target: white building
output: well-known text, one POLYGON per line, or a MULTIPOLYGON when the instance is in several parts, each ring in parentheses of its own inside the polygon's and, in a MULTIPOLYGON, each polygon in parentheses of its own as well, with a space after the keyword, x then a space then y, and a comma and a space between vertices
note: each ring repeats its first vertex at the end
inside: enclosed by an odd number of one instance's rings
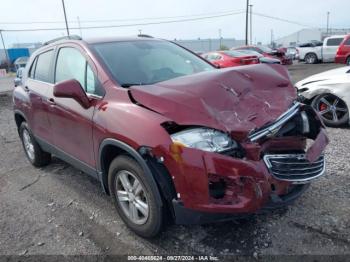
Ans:
POLYGON ((303 29, 299 31, 281 38, 275 40, 274 42, 275 42, 277 46, 282 46, 286 47, 291 46, 295 46, 299 44, 306 43, 312 41, 322 41, 325 37, 333 35, 342 35, 350 33, 350 28, 346 29, 336 29, 330 28, 327 36, 327 30, 324 28, 316 28, 314 29, 303 29))

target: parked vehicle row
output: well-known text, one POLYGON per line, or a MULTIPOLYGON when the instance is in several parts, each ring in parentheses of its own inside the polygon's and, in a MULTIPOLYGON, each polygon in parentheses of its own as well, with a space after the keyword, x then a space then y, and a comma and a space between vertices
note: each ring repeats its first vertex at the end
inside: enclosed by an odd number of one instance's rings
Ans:
POLYGON ((37 167, 49 164, 52 155, 59 157, 100 181, 103 189, 110 197, 123 221, 138 234, 145 237, 155 236, 167 223, 186 224, 196 224, 228 219, 288 205, 302 195, 312 181, 325 173, 325 162, 323 152, 328 142, 322 121, 310 106, 296 102, 296 91, 290 81, 287 69, 280 65, 264 64, 218 69, 204 59, 174 43, 149 37, 117 38, 86 40, 71 36, 64 39, 52 41, 33 53, 22 76, 22 82, 15 89, 13 94, 15 122, 28 160, 37 167), (305 142, 310 139, 315 141, 308 149, 305 142))
POLYGON ((279 59, 282 65, 291 65, 293 62, 291 57, 287 56, 285 50, 281 49, 272 49, 266 46, 262 46, 258 45, 260 46, 244 46, 240 47, 232 48, 232 50, 249 50, 254 51, 260 54, 265 57, 279 59))
POLYGON ((270 57, 266 57, 252 50, 229 50, 227 51, 222 51, 210 52, 202 54, 201 56, 220 68, 232 67, 235 66, 248 65, 261 63, 272 64, 281 64, 281 61, 278 59, 270 57))
POLYGON ((326 37, 322 43, 322 45, 320 45, 316 42, 312 43, 309 45, 303 46, 303 45, 298 47, 299 55, 299 59, 300 61, 304 61, 309 64, 314 64, 320 62, 334 62, 337 52, 339 46, 344 39, 345 35, 336 35, 334 36, 326 37))
POLYGON ((243 49, 241 50, 234 50, 234 51, 242 53, 247 55, 256 56, 259 60, 260 63, 273 64, 281 64, 281 63, 280 59, 275 58, 271 57, 265 56, 255 51, 246 49, 247 50, 243 50, 243 49))

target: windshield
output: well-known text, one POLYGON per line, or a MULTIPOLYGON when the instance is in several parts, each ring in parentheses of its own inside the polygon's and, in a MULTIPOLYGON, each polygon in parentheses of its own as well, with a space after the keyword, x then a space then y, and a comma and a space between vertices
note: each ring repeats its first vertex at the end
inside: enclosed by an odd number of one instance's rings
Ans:
POLYGON ((195 55, 185 49, 180 47, 173 43, 165 41, 143 40, 137 40, 133 41, 123 41, 103 43, 94 44, 94 48, 102 59, 117 82, 123 87, 128 87, 132 85, 144 85, 151 84, 183 76, 205 71, 214 70, 215 68, 195 55))

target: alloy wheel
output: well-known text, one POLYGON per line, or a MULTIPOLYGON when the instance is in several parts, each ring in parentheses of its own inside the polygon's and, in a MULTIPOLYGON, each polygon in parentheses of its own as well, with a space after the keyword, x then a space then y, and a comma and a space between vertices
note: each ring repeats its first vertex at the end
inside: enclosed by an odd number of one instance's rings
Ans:
POLYGON ((130 172, 126 170, 122 170, 117 173, 115 181, 115 194, 121 208, 126 216, 134 223, 140 225, 145 224, 149 216, 149 208, 147 195, 146 191, 141 183, 137 177, 130 172))
POLYGON ((24 147, 27 154, 30 159, 31 160, 33 161, 35 157, 34 146, 30 135, 27 129, 24 129, 23 132, 22 136, 23 140, 24 147))
POLYGON ((311 54, 309 54, 306 59, 307 63, 310 64, 314 64, 316 60, 315 56, 311 54))
POLYGON ((348 111, 347 107, 344 101, 339 98, 335 96, 330 94, 331 95, 325 95, 321 98, 318 101, 316 105, 316 109, 324 119, 325 119, 329 122, 336 124, 341 120, 342 120, 347 113, 348 111))

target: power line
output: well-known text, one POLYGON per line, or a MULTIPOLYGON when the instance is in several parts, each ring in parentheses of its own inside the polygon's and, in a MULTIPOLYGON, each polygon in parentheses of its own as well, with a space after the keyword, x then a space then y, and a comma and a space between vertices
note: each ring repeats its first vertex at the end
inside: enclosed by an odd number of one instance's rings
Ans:
MULTIPOLYGON (((173 16, 155 17, 134 18, 126 19, 111 19, 89 20, 80 20, 80 23, 95 23, 114 22, 118 22, 135 21, 156 20, 166 19, 185 18, 191 18, 193 17, 204 16, 221 15, 230 14, 234 12, 238 12, 245 11, 242 9, 238 9, 240 10, 230 10, 222 12, 215 12, 186 15, 173 16)), ((0 22, 0 24, 6 25, 27 24, 62 24, 66 22, 62 20, 63 21, 35 21, 13 22, 0 22)), ((73 20, 68 20, 69 23, 77 23, 77 21, 73 20)))
POLYGON ((272 16, 261 13, 253 12, 253 15, 255 15, 271 19, 281 21, 292 24, 298 25, 304 27, 315 28, 315 26, 312 26, 297 22, 297 21, 288 20, 283 18, 277 17, 272 16))
MULTIPOLYGON (((196 21, 201 20, 212 19, 216 18, 229 16, 236 15, 243 13, 245 11, 242 11, 238 12, 233 12, 225 14, 208 16, 202 17, 183 19, 174 20, 162 21, 155 22, 139 23, 124 24, 116 25, 93 26, 71 27, 69 28, 72 29, 92 29, 113 28, 127 27, 140 26, 155 25, 162 24, 166 24, 182 22, 196 21)), ((22 29, 2 29, 2 31, 7 32, 12 32, 41 31, 58 31, 65 30, 67 29, 63 27, 61 28, 44 28, 22 29)))

